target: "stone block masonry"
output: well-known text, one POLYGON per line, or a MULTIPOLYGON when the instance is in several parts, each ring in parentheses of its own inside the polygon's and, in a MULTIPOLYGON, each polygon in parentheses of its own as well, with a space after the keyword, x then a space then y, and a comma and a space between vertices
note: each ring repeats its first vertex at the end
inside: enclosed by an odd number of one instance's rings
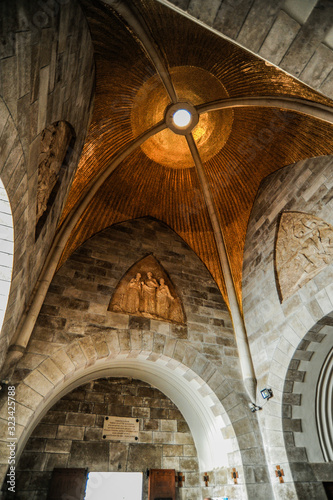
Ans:
POLYGON ((177 498, 186 499, 188 493, 195 498, 200 498, 202 482, 199 475, 197 454, 190 431, 184 419, 173 403, 160 391, 141 381, 124 378, 109 378, 97 380, 73 390, 61 399, 50 409, 36 428, 29 440, 18 464, 17 477, 17 496, 22 499, 33 495, 39 499, 46 499, 53 467, 89 468, 89 471, 110 472, 143 472, 144 481, 143 498, 147 497, 147 481, 146 470, 152 468, 174 469, 184 473, 186 481, 177 498), (139 438, 137 443, 103 440, 103 424, 105 416, 132 417, 139 419, 139 438))
MULTIPOLYGON (((51 285, 38 319, 27 352, 48 356, 51 351, 76 339, 87 337, 84 349, 89 349, 89 334, 108 333, 118 329, 119 348, 133 347, 133 341, 142 337, 147 344, 153 343, 155 352, 163 351, 164 347, 163 339, 165 335, 171 338, 183 340, 188 347, 192 347, 205 356, 207 360, 223 367, 226 378, 234 378, 235 369, 238 365, 238 360, 235 341, 228 310, 216 285, 206 269, 192 251, 166 226, 151 219, 144 219, 121 224, 103 231, 86 242, 83 246, 76 250, 55 276, 51 285), (148 254, 153 254, 168 274, 183 303, 187 322, 185 326, 173 324, 164 321, 108 311, 108 305, 118 283, 131 267, 148 254), (163 241, 163 245, 156 245, 156 241, 163 241), (170 263, 171 251, 174 255, 170 263)), ((99 345, 100 352, 97 356, 103 352, 103 344, 99 345)), ((176 357, 185 355, 179 351, 176 357)), ((186 353, 191 359, 191 350, 186 353)))
MULTIPOLYGON (((180 382, 180 387, 189 384, 189 394, 195 389, 198 398, 204 399, 214 430, 226 446, 220 451, 225 454, 224 463, 239 467, 240 482, 236 489, 239 499, 245 492, 244 474, 241 468, 242 456, 251 470, 256 491, 270 487, 265 483, 257 484, 256 477, 262 477, 262 469, 266 467, 257 422, 249 411, 243 388, 235 340, 228 311, 217 286, 206 268, 190 248, 166 225, 154 219, 144 218, 122 223, 103 230, 88 240, 72 254, 55 275, 46 297, 26 351, 12 377, 21 395, 32 390, 34 411, 39 412, 44 403, 44 398, 49 398, 73 377, 82 371, 115 364, 122 360, 126 363, 150 363, 152 372, 165 369, 180 382), (109 302, 118 283, 133 265, 150 254, 159 262, 172 282, 183 305, 186 322, 182 325, 134 315, 108 311, 109 302), (241 420, 246 423, 240 432, 239 444, 233 428, 241 420), (251 454, 257 458, 255 463, 248 458, 251 454)), ((113 410, 116 415, 128 417, 134 415, 144 421, 140 434, 144 446, 153 446, 158 457, 162 445, 187 447, 188 452, 193 449, 192 437, 178 429, 179 409, 157 404, 153 398, 150 407, 140 405, 141 394, 125 394, 123 403, 114 401, 113 410)), ((96 424, 86 427, 90 417, 79 417, 80 424, 75 431, 78 442, 96 439, 100 431, 96 424)), ((229 474, 227 482, 211 484, 205 494, 235 496, 234 487, 229 474)), ((53 423, 59 425, 54 438, 67 442, 70 438, 74 416, 53 423)), ((176 467, 178 462, 172 454, 172 448, 167 448, 168 457, 164 461, 170 469, 176 467)), ((93 401, 86 401, 84 414, 90 414, 91 404, 103 405, 107 402, 98 399, 93 401)), ((137 448, 129 446, 130 463, 138 461, 137 448)), ((197 497, 194 484, 195 478, 189 476, 187 495, 191 499, 190 488, 194 487, 193 498, 197 497)), ((75 417, 80 411, 77 402, 68 402, 75 417)), ((191 462, 184 459, 179 464, 179 471, 187 470, 191 462)), ((78 443, 75 454, 82 455, 81 447, 90 446, 78 443)), ((23 400, 28 409, 32 409, 29 401, 23 400)), ((221 459, 217 463, 214 467, 220 467, 221 459)), ((183 431, 186 425, 183 421, 181 425, 183 431)))
POLYGON ((170 0, 176 6, 235 41, 241 45, 271 62, 312 87, 332 98, 333 94, 333 77, 329 61, 333 60, 331 33, 333 7, 331 0, 310 0, 306 2, 290 2, 279 0, 235 0, 231 1, 215 0, 207 0, 204 5, 200 0, 170 0))
POLYGON ((93 48, 87 23, 77 1, 32 2, 24 0, 17 2, 0 2, 1 36, 0 61, 0 175, 13 210, 14 242, 14 262, 11 289, 2 331, 2 342, 0 348, 0 366, 7 347, 12 339, 50 248, 65 200, 78 163, 85 137, 92 108, 92 95, 94 80, 94 69, 93 48), (58 192, 39 238, 35 242, 37 175, 41 132, 46 127, 58 121, 65 121, 74 129, 75 141, 71 146, 67 164, 58 192))

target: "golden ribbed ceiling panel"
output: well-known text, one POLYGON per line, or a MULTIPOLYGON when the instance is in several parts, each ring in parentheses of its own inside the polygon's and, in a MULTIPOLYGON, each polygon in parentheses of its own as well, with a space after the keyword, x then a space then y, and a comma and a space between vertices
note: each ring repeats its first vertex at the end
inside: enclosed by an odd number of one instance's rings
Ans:
POLYGON ((206 265, 224 294, 221 271, 214 239, 203 197, 194 169, 172 169, 160 166, 156 169, 156 164, 144 155, 141 151, 137 150, 115 171, 101 187, 78 223, 69 240, 62 258, 61 265, 72 252, 84 241, 97 232, 113 224, 140 217, 151 216, 164 222, 176 232, 196 253, 206 265))
MULTIPOLYGON (((239 300, 241 296, 242 259, 246 229, 250 213, 259 184, 269 174, 282 167, 304 158, 332 153, 332 127, 318 120, 296 113, 257 107, 208 112, 202 115, 193 133, 212 191, 229 255, 239 300)), ((133 218, 148 216, 156 217, 169 225, 192 247, 209 269, 224 295, 223 280, 210 223, 185 139, 166 129, 149 140, 117 168, 98 191, 73 231, 61 260, 63 263, 71 252, 96 232, 112 224, 133 218)), ((95 106, 91 125, 80 162, 63 215, 62 222, 87 191, 99 173, 110 167, 115 155, 139 135, 163 118, 169 98, 153 66, 146 55, 138 38, 117 14, 100 2, 84 0, 82 3, 91 29, 96 55, 96 87, 95 106)), ((167 66, 178 97, 195 105, 228 98, 262 96, 280 96, 304 99, 331 106, 331 101, 275 67, 182 15, 153 0, 136 0, 127 3, 130 8, 134 6, 144 19, 147 30, 167 66)))
POLYGON ((128 30, 122 21, 100 2, 86 0, 81 2, 88 20, 94 45, 96 68, 96 86, 93 116, 79 164, 62 217, 61 223, 93 180, 96 174, 105 169, 114 154, 127 145, 133 138, 131 123, 131 110, 133 103, 133 99, 147 78, 155 74, 154 68, 137 41, 128 30))
POLYGON ((247 225, 256 194, 262 179, 285 165, 289 165, 309 157, 329 154, 333 153, 333 135, 331 126, 319 120, 296 113, 292 113, 269 108, 249 108, 244 110, 236 109, 234 115, 233 132, 224 148, 213 158, 205 164, 205 168, 223 231, 239 299, 241 298, 242 261, 247 225))

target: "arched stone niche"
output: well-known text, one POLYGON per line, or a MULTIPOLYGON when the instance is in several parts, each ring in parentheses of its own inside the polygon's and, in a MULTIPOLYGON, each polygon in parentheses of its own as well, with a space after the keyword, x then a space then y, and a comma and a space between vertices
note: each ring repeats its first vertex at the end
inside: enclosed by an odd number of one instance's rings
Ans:
MULTIPOLYGON (((113 334, 114 340, 104 337, 112 350, 109 356, 98 359, 91 357, 93 353, 92 346, 86 351, 83 359, 80 355, 71 361, 69 354, 62 350, 58 352, 29 375, 17 388, 17 406, 18 426, 17 435, 25 427, 18 441, 17 458, 21 455, 32 432, 41 420, 59 399, 73 390, 92 380, 108 377, 122 377, 140 379, 163 392, 176 406, 184 417, 191 431, 197 453, 200 474, 213 469, 217 470, 228 467, 228 453, 235 452, 238 444, 229 432, 229 438, 223 438, 223 429, 227 430, 230 425, 230 421, 209 385, 190 369, 173 358, 161 354, 139 350, 117 350, 114 341, 117 335, 113 334), (89 362, 85 356, 90 356, 89 362)), ((220 493, 232 490, 232 487, 227 485, 226 468, 224 476, 225 483, 213 485, 220 493)), ((92 341, 96 347, 101 344, 101 335, 94 335, 92 341)), ((203 487, 199 477, 195 487, 203 487)), ((237 491, 244 490, 241 484, 237 491)), ((87 344, 83 342, 73 348, 87 344)), ((1 417, 7 407, 0 412, 1 417)))

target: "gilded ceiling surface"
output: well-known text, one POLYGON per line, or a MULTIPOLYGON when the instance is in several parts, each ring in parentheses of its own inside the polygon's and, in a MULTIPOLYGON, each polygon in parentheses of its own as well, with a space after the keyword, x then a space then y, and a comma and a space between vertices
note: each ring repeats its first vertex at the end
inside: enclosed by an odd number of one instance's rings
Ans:
MULTIPOLYGON (((155 134, 135 150, 128 149, 133 140, 164 119, 164 113, 171 100, 142 42, 122 18, 103 2, 83 0, 82 5, 90 26, 96 54, 96 93, 93 117, 80 162, 63 214, 62 222, 86 194, 100 174, 107 170, 110 174, 98 189, 72 232, 62 257, 61 264, 83 242, 97 232, 113 224, 137 217, 150 216, 165 222, 183 238, 207 266, 227 301, 218 253, 204 196, 185 137, 166 129, 155 134), (113 169, 113 163, 118 153, 128 151, 123 160, 113 169)), ((328 123, 301 113, 277 108, 258 107, 240 107, 203 113, 192 132, 202 162, 226 245, 238 297, 241 303, 242 258, 248 219, 260 182, 271 172, 305 158, 333 153, 332 127, 328 123)), ((247 97, 293 97, 331 106, 331 101, 264 61, 155 0, 136 0, 127 3, 144 27, 167 69, 179 101, 187 101, 195 106, 223 99, 247 97)))

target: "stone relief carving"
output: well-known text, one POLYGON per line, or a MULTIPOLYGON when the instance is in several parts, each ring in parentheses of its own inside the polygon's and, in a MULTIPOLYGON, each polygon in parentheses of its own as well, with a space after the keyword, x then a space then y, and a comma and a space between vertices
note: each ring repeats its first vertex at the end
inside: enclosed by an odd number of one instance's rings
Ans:
POLYGON ((333 227, 321 219, 308 214, 297 212, 285 212, 282 213, 278 230, 275 249, 275 268, 278 288, 280 295, 281 302, 290 296, 314 277, 327 265, 333 262, 333 227))
POLYGON ((108 310, 168 321, 183 324, 185 320, 181 302, 177 295, 173 285, 162 267, 151 254, 133 266, 130 270, 123 278, 118 285, 110 302, 108 310))
POLYGON ((41 134, 41 147, 38 162, 38 176, 37 193, 36 216, 36 224, 46 210, 51 193, 59 178, 59 174, 70 142, 73 136, 72 131, 67 123, 63 121, 59 121, 45 128, 41 134))

